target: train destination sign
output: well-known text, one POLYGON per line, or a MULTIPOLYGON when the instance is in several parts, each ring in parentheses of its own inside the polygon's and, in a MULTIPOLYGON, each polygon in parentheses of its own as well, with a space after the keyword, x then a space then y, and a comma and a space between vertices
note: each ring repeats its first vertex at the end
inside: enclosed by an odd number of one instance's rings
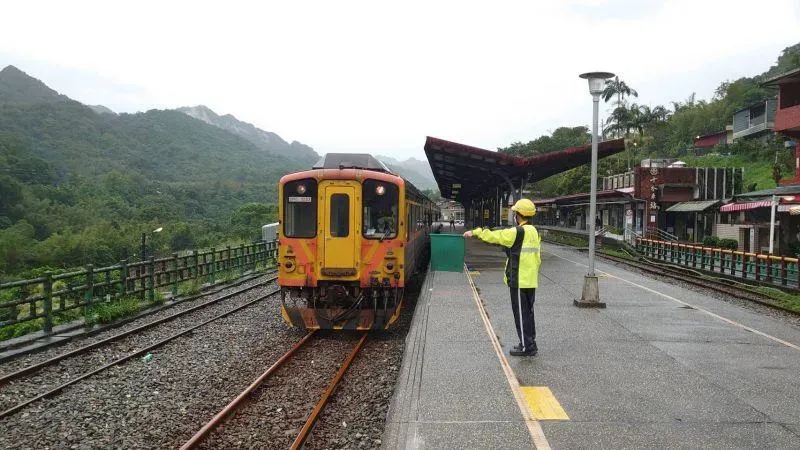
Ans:
POLYGON ((312 200, 310 196, 289 196, 287 200, 291 203, 310 203, 312 200))

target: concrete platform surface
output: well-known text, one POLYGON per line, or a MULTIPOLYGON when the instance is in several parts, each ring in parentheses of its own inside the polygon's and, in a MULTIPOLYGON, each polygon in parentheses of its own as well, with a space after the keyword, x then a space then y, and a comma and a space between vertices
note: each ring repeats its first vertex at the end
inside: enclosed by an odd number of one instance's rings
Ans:
POLYGON ((535 308, 539 355, 532 358, 508 357, 508 350, 517 343, 507 287, 502 282, 503 254, 496 248, 470 239, 467 248, 467 263, 473 275, 430 271, 417 306, 398 383, 388 416, 385 448, 800 448, 800 329, 790 321, 778 319, 671 284, 655 280, 597 260, 601 298, 607 309, 577 309, 571 302, 580 296, 588 255, 566 247, 544 244, 535 308), (518 402, 516 383, 524 389, 529 386, 547 387, 568 418, 531 420, 531 411, 541 411, 540 405, 518 402), (467 277, 472 277, 490 325, 488 332, 467 277), (499 358, 489 332, 493 333, 505 356, 499 358), (505 360, 513 373, 508 378, 502 366, 505 360))

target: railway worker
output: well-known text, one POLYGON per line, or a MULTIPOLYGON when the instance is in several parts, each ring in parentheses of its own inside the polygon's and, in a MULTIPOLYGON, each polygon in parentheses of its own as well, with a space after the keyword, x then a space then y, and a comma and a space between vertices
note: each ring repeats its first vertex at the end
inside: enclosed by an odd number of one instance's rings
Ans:
POLYGON ((476 237, 488 243, 501 245, 505 248, 507 259, 505 266, 504 280, 509 287, 512 307, 519 344, 510 350, 511 356, 535 356, 538 351, 535 339, 536 335, 533 307, 535 299, 535 291, 538 286, 538 274, 541 263, 541 240, 535 227, 529 223, 536 212, 535 204, 530 199, 520 199, 511 208, 515 213, 515 227, 496 230, 478 228, 464 233, 464 237, 476 237))

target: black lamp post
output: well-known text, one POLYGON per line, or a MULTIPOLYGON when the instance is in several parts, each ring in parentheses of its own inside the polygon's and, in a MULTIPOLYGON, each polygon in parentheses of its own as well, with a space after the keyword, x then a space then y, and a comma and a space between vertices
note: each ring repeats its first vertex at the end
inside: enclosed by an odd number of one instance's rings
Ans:
MULTIPOLYGON (((141 236, 141 247, 140 260, 142 261, 146 261, 147 257, 146 253, 146 249, 147 233, 143 232, 141 236)), ((158 228, 152 231, 152 233, 159 233, 163 230, 163 226, 158 228)))

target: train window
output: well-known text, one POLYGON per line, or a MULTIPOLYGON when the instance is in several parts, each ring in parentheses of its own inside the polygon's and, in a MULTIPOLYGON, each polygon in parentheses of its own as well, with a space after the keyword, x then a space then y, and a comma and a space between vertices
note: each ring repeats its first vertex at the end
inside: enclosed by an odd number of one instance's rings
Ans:
POLYGON ((333 194, 330 198, 330 233, 332 237, 347 237, 349 234, 349 196, 346 194, 333 194))
POLYGON ((391 239, 397 237, 399 200, 399 190, 397 185, 383 181, 367 179, 363 182, 362 191, 363 204, 362 233, 363 237, 369 239, 391 239))
POLYGON ((313 179, 303 179, 286 183, 283 188, 284 203, 283 232, 285 237, 300 238, 313 238, 316 234, 317 210, 317 182, 313 179))

